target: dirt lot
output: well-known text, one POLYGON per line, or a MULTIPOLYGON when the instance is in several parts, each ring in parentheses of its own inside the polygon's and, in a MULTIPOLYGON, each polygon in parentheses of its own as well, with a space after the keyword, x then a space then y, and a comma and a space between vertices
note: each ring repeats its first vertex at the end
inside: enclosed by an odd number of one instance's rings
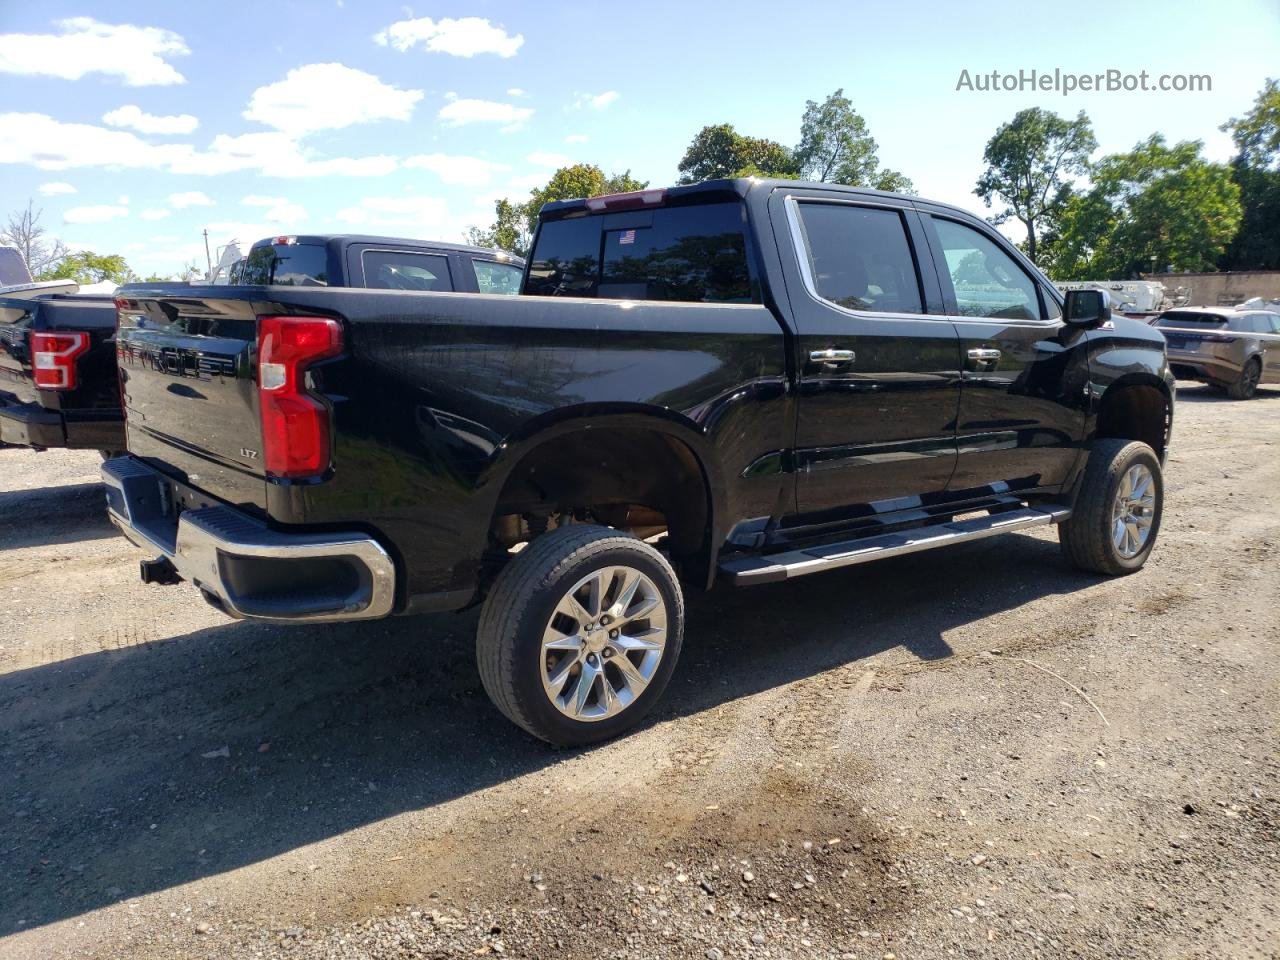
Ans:
POLYGON ((0 452, 0 954, 6 957, 646 957, 696 958, 1179 957, 1277 958, 1280 941, 1280 389, 1242 405, 1187 384, 1180 397, 1161 542, 1144 573, 1109 582, 1070 571, 1058 555, 1055 534, 1017 535, 783 584, 691 598, 686 651, 659 715, 637 734, 589 751, 552 751, 509 726, 485 700, 471 660, 474 614, 336 627, 286 628, 228 622, 188 588, 141 585, 136 552, 105 522, 94 454, 0 452))

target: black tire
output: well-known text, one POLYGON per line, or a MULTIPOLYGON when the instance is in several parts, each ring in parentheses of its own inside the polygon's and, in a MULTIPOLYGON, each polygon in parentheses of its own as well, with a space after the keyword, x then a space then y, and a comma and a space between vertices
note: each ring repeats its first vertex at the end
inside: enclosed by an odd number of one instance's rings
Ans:
POLYGON ((1160 462, 1153 450, 1146 443, 1121 439, 1103 439, 1094 443, 1079 489, 1071 518, 1059 525, 1060 544, 1066 558, 1075 566, 1086 571, 1113 576, 1132 573, 1142 568, 1156 542, 1163 511, 1163 482, 1160 462), (1113 508, 1125 474, 1136 464, 1146 465, 1153 478, 1154 514, 1146 544, 1132 557, 1124 556, 1113 539, 1113 508))
POLYGON ((666 559, 649 544, 613 529, 591 525, 571 525, 537 537, 500 572, 481 611, 476 638, 477 663, 484 689, 496 707, 510 720, 538 738, 559 746, 578 746, 609 739, 637 725, 660 698, 669 681, 682 647, 685 602, 676 576, 666 559), (594 571, 613 565, 629 565, 645 574, 661 594, 666 607, 667 627, 663 655, 647 685, 632 703, 613 716, 593 721, 576 720, 557 709, 542 686, 542 637, 556 607, 573 585, 594 571))
POLYGON ((1228 395, 1235 400, 1248 400, 1255 396, 1261 377, 1261 362, 1259 357, 1252 357, 1243 366, 1239 377, 1226 387, 1228 395))

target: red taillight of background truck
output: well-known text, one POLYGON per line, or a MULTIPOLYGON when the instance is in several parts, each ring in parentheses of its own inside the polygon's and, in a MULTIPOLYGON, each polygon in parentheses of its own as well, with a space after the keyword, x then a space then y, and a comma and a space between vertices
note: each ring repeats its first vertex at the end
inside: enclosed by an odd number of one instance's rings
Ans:
POLYGON ((87 332, 73 331, 41 332, 31 332, 30 342, 34 383, 38 388, 57 390, 71 390, 76 388, 78 382, 77 371, 77 358, 87 350, 90 344, 90 336, 87 332))
POLYGON ((317 477, 328 469, 331 461, 330 414, 328 407, 307 390, 305 373, 307 366, 339 354, 342 349, 341 325, 331 318, 279 316, 267 316, 258 319, 258 385, 262 428, 263 464, 268 475, 283 478, 317 477))

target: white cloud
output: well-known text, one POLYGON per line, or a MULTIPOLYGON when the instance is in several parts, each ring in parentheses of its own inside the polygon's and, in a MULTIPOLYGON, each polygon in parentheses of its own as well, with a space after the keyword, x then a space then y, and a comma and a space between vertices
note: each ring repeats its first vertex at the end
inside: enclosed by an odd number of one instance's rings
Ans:
POLYGON ((526 157, 529 163, 539 166, 558 168, 568 166, 573 163, 572 158, 564 154, 552 152, 535 151, 526 157))
POLYGON ((180 209, 195 206, 212 206, 216 203, 201 191, 188 191, 169 195, 168 201, 173 208, 180 209))
POLYGON ((565 137, 565 143, 579 144, 588 142, 589 136, 585 134, 570 134, 565 137))
POLYGON ((514 87, 508 89, 506 92, 508 96, 520 98, 527 97, 530 95, 522 88, 514 87))
POLYGON ((243 117, 298 136, 320 130, 339 129, 355 124, 387 119, 407 121, 424 92, 418 90, 403 90, 383 82, 373 75, 338 63, 316 63, 289 70, 284 79, 255 89, 243 117))
POLYGON ((37 192, 44 196, 50 196, 76 194, 77 190, 71 183, 56 181, 42 184, 37 187, 37 192))
POLYGON ((132 133, 87 124, 64 123, 39 113, 0 113, 0 163, 27 163, 44 170, 61 170, 85 167, 158 170, 183 175, 211 175, 248 171, 285 178, 325 176, 383 176, 399 167, 395 156, 338 157, 324 158, 299 144, 294 136, 278 132, 262 132, 235 136, 217 135, 208 149, 200 149, 189 143, 150 144, 132 133))
POLYGON ((508 188, 514 192, 524 192, 539 187, 545 186, 548 178, 546 172, 521 174, 508 179, 508 188))
POLYGON ((451 94, 446 98, 450 101, 438 111, 438 118, 450 126, 461 126, 476 123, 497 123, 503 125, 501 129, 506 133, 520 128, 534 112, 532 108, 520 107, 511 104, 478 99, 460 99, 451 94))
POLYGON ((490 182, 495 173, 504 172, 510 168, 506 165, 475 157, 449 155, 438 153, 410 156, 403 161, 403 167, 411 169, 424 169, 434 173, 447 185, 482 186, 490 182))
POLYGON ((617 91, 609 90, 599 94, 577 93, 572 105, 574 109, 581 109, 585 107, 596 109, 604 109, 619 99, 620 95, 617 91))
POLYGON ((103 114, 102 121, 110 126, 132 128, 146 134, 190 134, 200 125, 198 119, 194 116, 187 114, 164 116, 148 114, 135 105, 126 105, 103 114))
POLYGON ((103 204, 76 207, 68 210, 63 214, 63 222, 67 224, 89 224, 105 222, 110 220, 127 216, 129 212, 128 207, 116 205, 103 204))
POLYGON ((141 211, 140 215, 141 219, 149 221, 154 221, 168 218, 171 214, 171 210, 160 208, 151 208, 141 211))
POLYGON ((291 202, 287 198, 258 195, 249 195, 241 199, 242 204, 248 206, 266 208, 263 214, 264 219, 270 223, 295 223, 305 219, 307 215, 305 210, 301 205, 291 202))
POLYGON ((399 226, 429 228, 433 224, 449 218, 448 204, 443 198, 426 196, 393 196, 389 197, 366 197, 359 201, 358 205, 341 209, 336 214, 337 219, 345 223, 364 226, 399 226))
POLYGON ((130 200, 128 195, 122 194, 117 198, 117 204, 126 206, 129 205, 130 200))
POLYGON ((59 34, 0 34, 0 72, 47 76, 76 80, 92 72, 120 78, 128 86, 184 84, 186 79, 167 61, 167 57, 186 55, 191 53, 182 37, 169 30, 125 24, 105 24, 86 16, 57 21, 59 34))
POLYGON ((523 35, 509 35, 501 25, 493 25, 489 20, 477 17, 445 18, 436 21, 429 17, 396 21, 372 37, 379 45, 392 47, 402 52, 421 44, 428 51, 445 53, 461 57, 471 57, 478 54, 491 53, 506 58, 514 56, 524 41, 523 35))

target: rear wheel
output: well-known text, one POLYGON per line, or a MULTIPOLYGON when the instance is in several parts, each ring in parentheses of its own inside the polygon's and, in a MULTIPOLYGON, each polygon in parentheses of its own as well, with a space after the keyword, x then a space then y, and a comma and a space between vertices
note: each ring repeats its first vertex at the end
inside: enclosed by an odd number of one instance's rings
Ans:
POLYGON ((1147 444, 1123 439, 1105 439, 1096 442, 1091 453, 1071 517, 1059 526, 1060 542, 1065 556, 1077 567, 1095 573, 1119 575, 1135 572, 1144 565, 1155 543, 1162 515, 1163 485, 1161 466, 1154 452, 1147 444))
POLYGON ((642 541, 605 527, 574 525, 540 536, 510 562, 497 579, 483 609, 477 631, 477 658, 484 689, 501 712, 533 735, 557 745, 581 745, 607 739, 635 726, 662 696, 681 649, 684 615, 683 599, 676 576, 663 555, 642 541))
POLYGON ((1246 362, 1238 378, 1226 388, 1231 399, 1240 400, 1250 399, 1255 395, 1261 379, 1262 368, 1260 359, 1254 356, 1246 362))

